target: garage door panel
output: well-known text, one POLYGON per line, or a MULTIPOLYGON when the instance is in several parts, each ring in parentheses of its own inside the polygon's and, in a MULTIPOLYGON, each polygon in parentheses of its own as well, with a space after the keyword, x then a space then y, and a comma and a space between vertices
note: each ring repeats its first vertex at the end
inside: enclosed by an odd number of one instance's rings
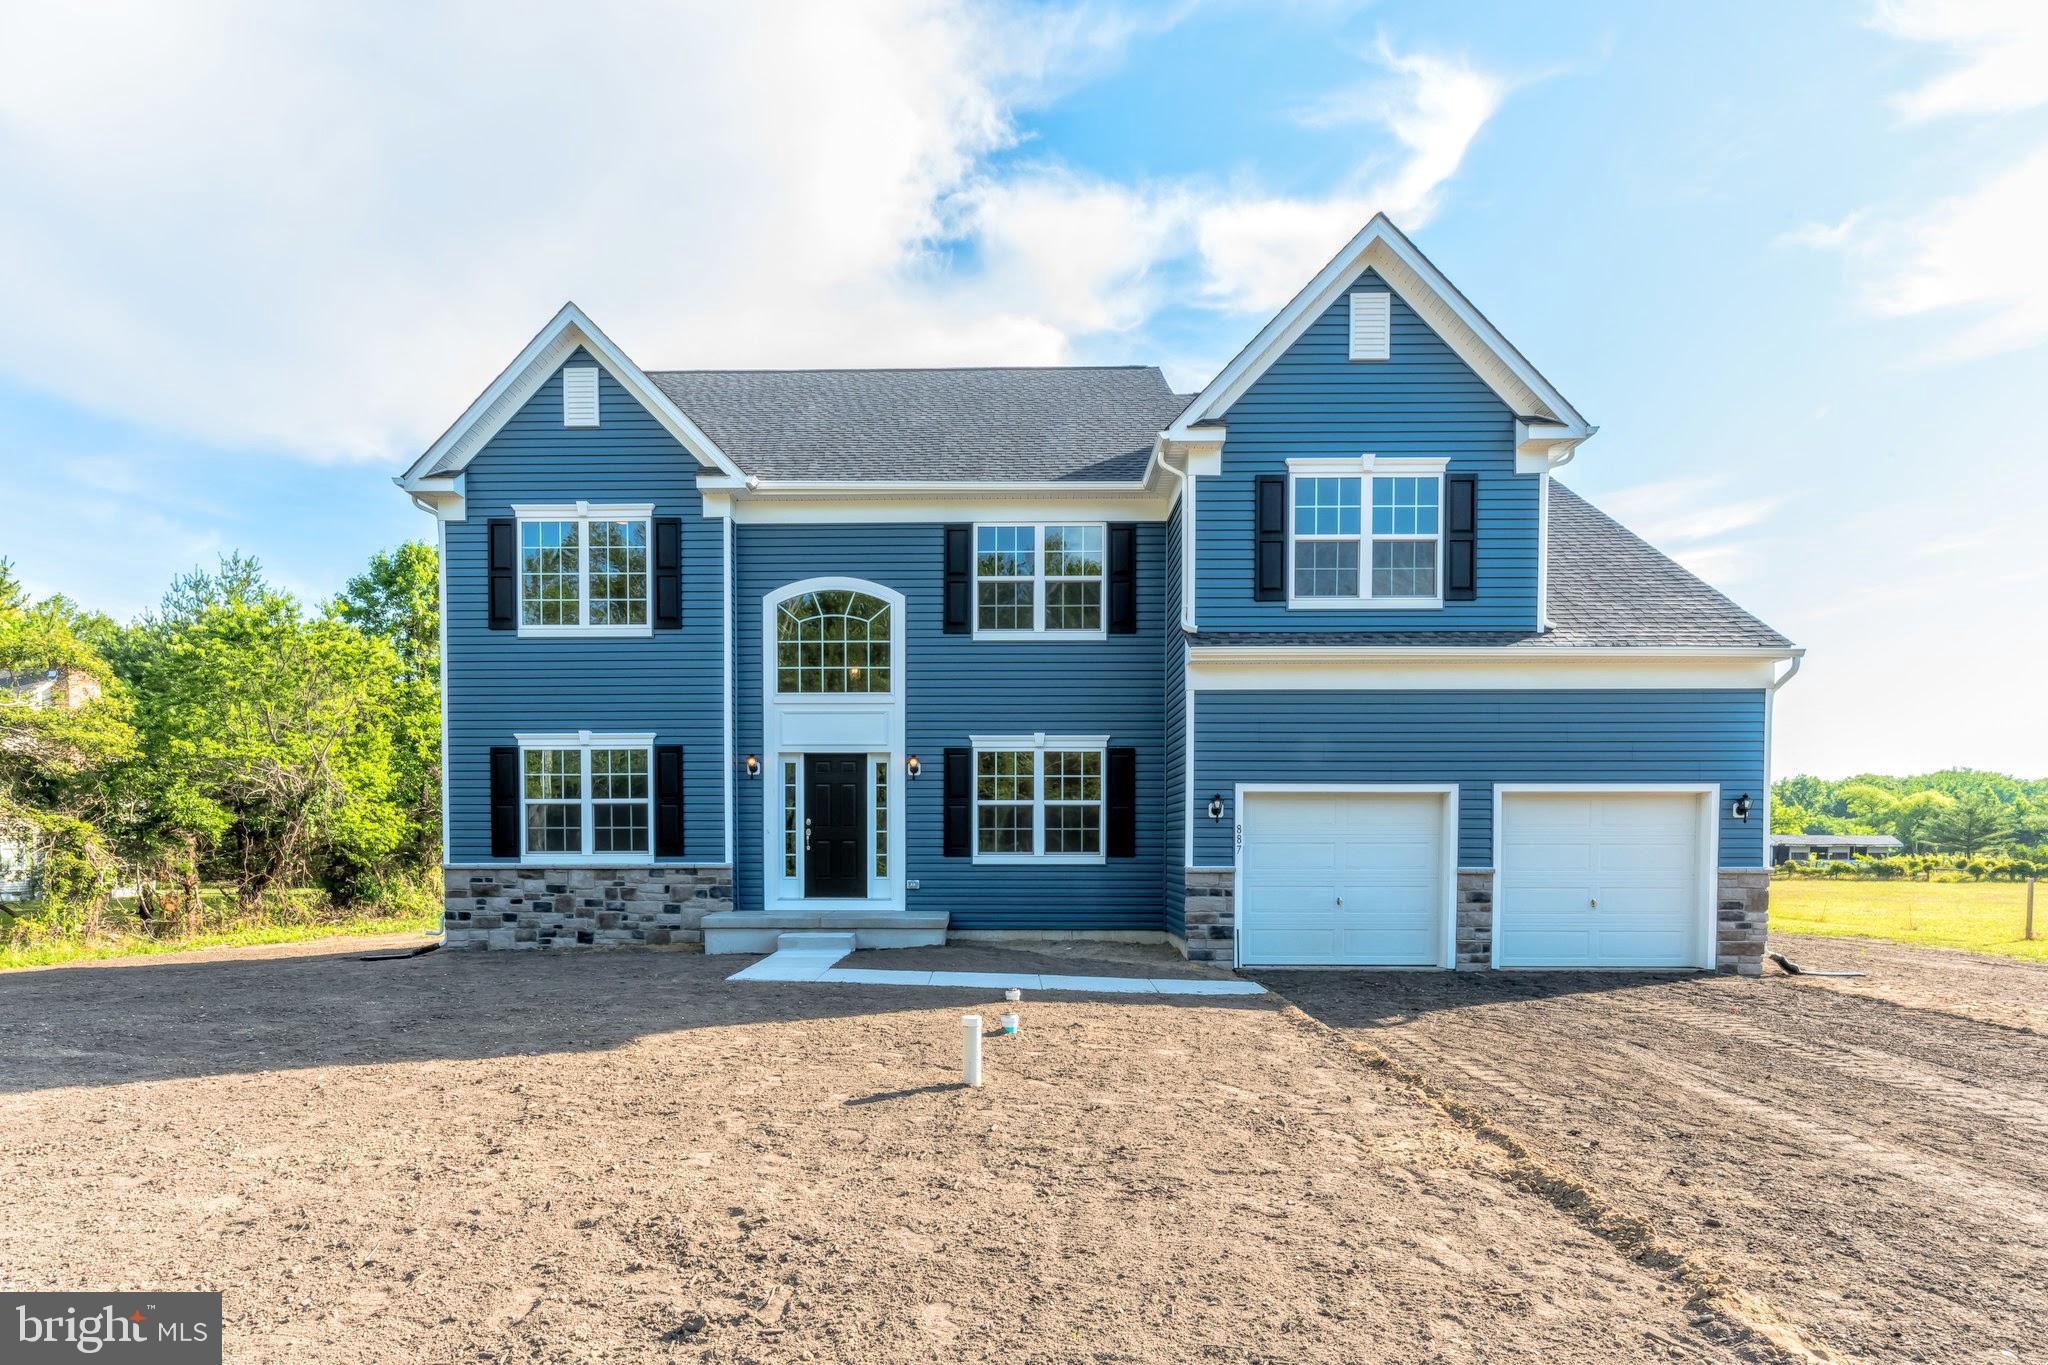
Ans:
POLYGON ((1496 873, 1495 925, 1496 961, 1509 966, 1667 967, 1703 965, 1702 879, 1711 872, 1700 865, 1701 802, 1695 795, 1670 793, 1580 793, 1565 795, 1504 793, 1501 802, 1501 864, 1496 873))
POLYGON ((1240 959, 1246 964, 1435 965, 1439 960, 1443 906, 1444 804, 1442 796, 1401 793, 1250 793, 1244 803, 1243 885, 1239 889, 1240 959))

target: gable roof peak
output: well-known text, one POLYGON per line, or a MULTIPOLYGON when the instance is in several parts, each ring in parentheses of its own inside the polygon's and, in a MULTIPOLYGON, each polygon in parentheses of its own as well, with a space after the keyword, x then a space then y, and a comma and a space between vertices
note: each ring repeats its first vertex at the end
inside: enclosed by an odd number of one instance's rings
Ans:
POLYGON ((1169 439, 1199 439, 1201 425, 1219 423, 1231 406, 1350 286, 1364 270, 1371 268, 1520 416, 1557 427, 1553 440, 1575 446, 1595 430, 1462 293, 1443 275, 1384 212, 1379 212, 1284 306, 1188 405, 1167 433, 1169 439))

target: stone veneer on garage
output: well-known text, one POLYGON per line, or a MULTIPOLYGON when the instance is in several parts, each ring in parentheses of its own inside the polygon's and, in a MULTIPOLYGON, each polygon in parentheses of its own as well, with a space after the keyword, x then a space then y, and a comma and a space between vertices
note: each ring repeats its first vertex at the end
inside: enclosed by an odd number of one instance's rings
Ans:
POLYGON ((620 868, 458 865, 444 868, 444 941, 449 948, 535 949, 641 945, 702 945, 703 915, 732 907, 732 870, 730 866, 644 866, 620 868))
MULTIPOLYGON (((1721 869, 1718 874, 1716 903, 1717 971, 1751 976, 1760 976, 1768 924, 1769 872, 1761 869, 1721 869)), ((1235 959, 1235 914, 1234 873, 1229 870, 1185 869, 1185 953, 1189 959, 1229 966, 1235 959)), ((1455 960, 1458 970, 1483 969, 1490 965, 1493 915, 1493 872, 1489 869, 1460 869, 1457 874, 1455 960)))

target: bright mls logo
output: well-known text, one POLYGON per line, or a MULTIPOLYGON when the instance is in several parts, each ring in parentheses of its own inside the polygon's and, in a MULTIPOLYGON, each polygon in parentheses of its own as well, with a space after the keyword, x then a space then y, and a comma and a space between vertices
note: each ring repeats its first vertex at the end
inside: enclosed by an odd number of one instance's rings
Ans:
POLYGON ((221 1336, 222 1301, 219 1293, 180 1292, 155 1294, 0 1293, 0 1347, 0 1361, 30 1365, 87 1358, 107 1362, 150 1362, 154 1365, 218 1365, 222 1359, 221 1336))

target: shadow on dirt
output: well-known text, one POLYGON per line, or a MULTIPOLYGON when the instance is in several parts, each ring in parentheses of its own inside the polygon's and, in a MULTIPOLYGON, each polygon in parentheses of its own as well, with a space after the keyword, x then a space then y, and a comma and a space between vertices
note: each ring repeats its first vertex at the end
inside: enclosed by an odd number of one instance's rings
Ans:
MULTIPOLYGON (((349 1065, 547 1055, 616 1049, 648 1036, 691 1029, 753 1026, 951 1008, 970 1010, 1001 1002, 1001 990, 828 984, 727 983, 726 977, 756 959, 655 950, 507 954, 443 952, 403 961, 359 962, 360 947, 345 943, 330 954, 177 962, 138 962, 0 974, 0 1093, 349 1065)), ((1271 997, 1167 997, 1061 992, 1041 998, 1155 1009, 1273 1009, 1271 997)), ((1019 952, 1015 969, 1117 977, 1129 966, 1044 960, 1019 952)))

